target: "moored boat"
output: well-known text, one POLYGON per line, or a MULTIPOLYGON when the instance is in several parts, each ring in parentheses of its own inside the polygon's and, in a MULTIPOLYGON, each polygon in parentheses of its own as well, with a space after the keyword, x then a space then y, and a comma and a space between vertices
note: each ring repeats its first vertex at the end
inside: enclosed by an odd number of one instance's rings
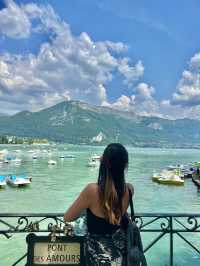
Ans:
POLYGON ((16 158, 12 160, 11 163, 15 163, 16 165, 20 165, 22 161, 22 159, 20 159, 16 158))
POLYGON ((76 156, 69 154, 68 154, 63 157, 65 158, 72 159, 76 158, 76 156))
POLYGON ((174 185, 178 186, 180 185, 184 185, 184 180, 178 176, 173 176, 173 178, 163 177, 159 178, 157 181, 157 183, 165 185, 174 185))
POLYGON ((176 169, 172 171, 164 169, 160 174, 154 173, 152 177, 152 180, 160 184, 167 185, 184 185, 184 180, 181 175, 181 173, 180 171, 176 169))
POLYGON ((199 179, 192 177, 193 182, 196 186, 200 188, 200 179, 199 179))
POLYGON ((200 162, 194 162, 193 165, 197 167, 200 167, 200 162))
POLYGON ((18 175, 20 176, 13 175, 9 175, 8 177, 7 175, 6 182, 9 184, 13 186, 25 186, 31 183, 32 177, 30 176, 20 175, 22 176, 18 175))
POLYGON ((98 161, 95 160, 91 158, 91 160, 90 158, 86 166, 89 167, 97 167, 98 165, 98 161))
POLYGON ((192 176, 192 180, 195 185, 200 188, 200 179, 199 175, 196 174, 198 173, 194 173, 192 176))
POLYGON ((48 163, 50 165, 56 165, 58 163, 54 160, 49 160, 48 163))

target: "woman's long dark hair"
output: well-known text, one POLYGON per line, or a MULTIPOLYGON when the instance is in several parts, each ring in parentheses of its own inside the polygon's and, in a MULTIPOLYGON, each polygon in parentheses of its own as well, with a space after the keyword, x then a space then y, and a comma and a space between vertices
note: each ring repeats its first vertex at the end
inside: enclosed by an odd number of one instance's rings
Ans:
POLYGON ((125 169, 128 165, 128 153, 124 146, 118 143, 110 143, 106 148, 103 153, 101 160, 99 171, 98 183, 101 206, 103 207, 104 214, 107 221, 113 224, 119 224, 121 219, 122 213, 122 199, 125 192, 125 172, 124 174, 125 169))

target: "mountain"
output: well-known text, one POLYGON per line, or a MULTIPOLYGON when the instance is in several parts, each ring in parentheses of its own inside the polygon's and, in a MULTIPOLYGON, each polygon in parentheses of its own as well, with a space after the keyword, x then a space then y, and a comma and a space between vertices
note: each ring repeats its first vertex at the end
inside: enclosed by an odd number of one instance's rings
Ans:
POLYGON ((155 117, 146 117, 138 116, 133 113, 119 111, 105 107, 98 107, 92 106, 86 103, 75 101, 66 101, 46 109, 36 112, 23 111, 12 116, 4 116, 0 117, 0 135, 13 135, 22 137, 47 138, 50 140, 78 144, 106 144, 110 142, 117 141, 126 144, 143 147, 200 147, 200 121, 187 119, 171 120, 163 119, 155 117))
POLYGON ((8 117, 9 115, 10 114, 0 113, 0 117, 8 117))

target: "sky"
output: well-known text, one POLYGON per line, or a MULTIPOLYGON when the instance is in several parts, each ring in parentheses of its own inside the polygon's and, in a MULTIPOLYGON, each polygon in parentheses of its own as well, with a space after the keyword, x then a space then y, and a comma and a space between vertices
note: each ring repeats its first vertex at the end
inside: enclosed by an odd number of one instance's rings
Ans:
POLYGON ((199 33, 200 23, 199 17, 200 5, 199 0, 171 0, 167 1, 157 0, 66 0, 0 0, 0 113, 13 114, 22 110, 37 111, 66 100, 78 100, 87 102, 93 105, 104 106, 134 112, 139 115, 154 116, 171 119, 184 118, 200 119, 200 37, 199 33))

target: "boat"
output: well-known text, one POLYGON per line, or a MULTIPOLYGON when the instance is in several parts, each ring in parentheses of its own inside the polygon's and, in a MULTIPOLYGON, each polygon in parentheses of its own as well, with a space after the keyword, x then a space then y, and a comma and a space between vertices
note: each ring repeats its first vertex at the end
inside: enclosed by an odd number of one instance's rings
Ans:
POLYGON ((191 178, 194 171, 194 169, 189 165, 177 164, 179 165, 173 166, 171 165, 167 167, 168 170, 173 171, 177 174, 180 175, 184 178, 191 178))
POLYGON ((49 160, 48 163, 50 165, 56 165, 58 163, 54 160, 49 160))
POLYGON ((200 188, 200 178, 196 178, 192 177, 192 180, 195 185, 200 188))
POLYGON ((66 158, 72 159, 76 158, 76 156, 69 154, 68 154, 63 157, 66 158))
POLYGON ((194 171, 193 171, 189 169, 181 169, 181 173, 184 177, 185 178, 191 178, 194 171))
POLYGON ((33 154, 32 157, 32 159, 37 159, 37 155, 35 154, 33 154))
POLYGON ((161 174, 157 173, 154 173, 152 177, 152 180, 156 182, 160 177, 161 179, 161 174))
POLYGON ((0 178, 0 188, 1 188, 5 187, 6 183, 6 177, 1 175, 0 178))
POLYGON ((20 165, 22 161, 22 159, 20 159, 16 158, 11 161, 11 162, 17 164, 15 165, 20 165))
POLYGON ((194 162, 193 165, 197 167, 200 167, 200 162, 194 162))
POLYGON ((60 155, 59 158, 64 159, 74 159, 75 157, 76 156, 72 155, 68 154, 70 155, 60 155))
POLYGON ((196 174, 198 173, 194 173, 192 176, 192 180, 195 185, 200 188, 200 177, 196 174))
POLYGON ((173 178, 166 177, 162 177, 157 180, 157 183, 165 185, 178 185, 176 186, 180 185, 184 185, 184 181, 181 177, 174 175, 173 178))
POLYGON ((97 162, 95 161, 90 161, 87 163, 87 167, 97 167, 97 162))
POLYGON ((25 186, 31 183, 32 179, 32 177, 31 176, 19 175, 20 176, 13 175, 9 175, 8 177, 7 175, 6 182, 9 184, 13 186, 25 186))
POLYGON ((181 173, 180 171, 176 169, 172 171, 164 169, 161 173, 158 174, 156 173, 153 174, 152 179, 155 183, 156 182, 160 184, 167 185, 184 185, 184 180, 181 175, 181 173))
POLYGON ((163 170, 159 173, 155 172, 157 173, 153 173, 152 180, 156 182, 159 181, 157 180, 161 178, 170 175, 168 174, 172 172, 166 169, 165 169, 163 170))
POLYGON ((87 167, 97 167, 98 165, 98 161, 92 158, 90 158, 87 164, 87 167))

